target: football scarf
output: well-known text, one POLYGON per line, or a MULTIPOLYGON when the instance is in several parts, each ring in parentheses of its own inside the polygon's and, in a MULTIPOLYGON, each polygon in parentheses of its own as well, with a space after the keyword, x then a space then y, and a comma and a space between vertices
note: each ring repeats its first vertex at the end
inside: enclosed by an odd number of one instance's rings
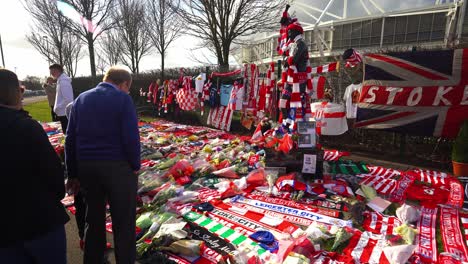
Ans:
POLYGON ((211 125, 216 128, 227 131, 231 130, 230 129, 231 123, 234 111, 227 109, 229 108, 224 106, 220 106, 218 107, 212 108, 210 109, 207 121, 207 125, 211 125))
POLYGON ((415 176, 416 180, 423 182, 428 183, 434 186, 440 186, 445 185, 449 183, 450 176, 445 173, 443 173, 435 171, 417 169, 408 172, 406 172, 415 176))
POLYGON ((455 255, 465 262, 468 261, 468 253, 463 236, 460 229, 460 226, 458 210, 443 206, 445 207, 441 207, 440 220, 440 229, 444 244, 444 251, 455 255))
POLYGON ((243 235, 230 228, 224 226, 203 215, 193 212, 189 212, 183 215, 184 219, 206 229, 210 232, 215 234, 219 237, 224 239, 235 246, 239 247, 239 249, 249 249, 248 256, 251 257, 257 255, 262 259, 266 259, 269 255, 269 252, 261 247, 258 243, 243 235))
POLYGON ((280 205, 248 199, 241 196, 239 196, 233 201, 246 204, 256 207, 285 214, 296 216, 308 219, 322 223, 343 227, 347 226, 352 227, 352 221, 348 221, 335 218, 308 211, 280 205))
POLYGON ((352 236, 347 247, 344 249, 343 254, 350 257, 354 260, 354 263, 382 264, 389 264, 388 260, 383 252, 383 249, 386 245, 386 240, 382 238, 380 239, 371 233, 369 232, 359 232, 352 236))
POLYGON ((464 204, 464 200, 465 192, 463 187, 460 182, 455 178, 453 178, 449 180, 450 182, 449 187, 450 185, 450 190, 448 199, 446 205, 451 206, 455 208, 462 208, 464 204))
POLYGON ((267 81, 266 88, 266 94, 265 111, 268 113, 272 114, 271 108, 273 105, 273 98, 272 93, 274 92, 276 75, 275 77, 275 63, 271 61, 269 68, 267 72, 267 76, 266 83, 267 81))
POLYGON ((418 223, 418 228, 417 243, 417 247, 414 253, 420 258, 424 260, 429 263, 436 263, 437 261, 436 231, 436 220, 437 216, 438 208, 430 208, 422 207, 420 220, 418 223))
POLYGON ((220 217, 229 221, 236 223, 236 225, 241 225, 252 232, 252 233, 262 229, 267 230, 274 233, 276 238, 287 238, 290 236, 297 237, 302 234, 302 230, 298 227, 290 223, 279 218, 275 218, 263 215, 256 212, 251 211, 234 207, 223 203, 216 205, 216 209, 208 213, 211 217, 212 216, 220 217))
MULTIPOLYGON (((344 203, 338 202, 338 203, 331 200, 326 199, 322 198, 318 199, 304 198, 302 198, 298 203, 306 205, 315 206, 331 209, 346 211, 348 211, 348 209, 344 203)), ((250 193, 253 195, 268 197, 273 197, 291 200, 293 199, 293 194, 290 192, 280 192, 273 194, 256 190, 250 193)))
MULTIPOLYGON (((398 170, 386 168, 378 166, 368 166, 369 172, 363 176, 378 176, 384 178, 393 178, 402 174, 402 172, 398 170)), ((360 176, 362 175, 357 175, 360 176)))
POLYGON ((227 214, 217 209, 207 212, 203 213, 211 219, 224 226, 232 229, 244 235, 249 236, 254 233, 256 229, 261 228, 261 226, 256 224, 249 221, 242 221, 242 219, 239 223, 239 219, 231 214, 227 214))
POLYGON ((198 199, 203 202, 207 202, 212 200, 221 198, 221 194, 216 190, 208 188, 199 188, 201 189, 197 190, 198 194, 198 199))
POLYGON ((190 232, 193 238, 204 241, 206 245, 217 253, 223 256, 228 256, 234 254, 236 249, 233 245, 227 242, 223 239, 218 237, 212 233, 194 223, 189 223, 190 232))
POLYGON ((327 161, 338 161, 341 157, 345 156, 349 156, 351 154, 348 152, 343 152, 336 150, 324 150, 324 160, 327 161))
POLYGON ((389 195, 393 193, 397 187, 399 181, 379 176, 368 176, 363 178, 360 183, 374 188, 379 194, 385 195, 389 195))
POLYGON ((352 175, 365 174, 369 172, 368 168, 367 167, 364 163, 360 162, 359 163, 355 163, 351 161, 344 161, 338 160, 340 161, 333 161, 329 162, 329 163, 331 167, 331 174, 335 174, 333 175, 339 174, 352 175))
POLYGON ((248 194, 244 196, 252 200, 258 201, 265 202, 278 205, 282 205, 294 208, 312 212, 336 218, 342 217, 342 215, 339 211, 326 208, 322 208, 317 206, 311 205, 302 204, 291 200, 287 200, 279 198, 269 197, 258 195, 257 195, 248 194))
POLYGON ((201 110, 201 114, 203 117, 204 113, 204 105, 205 101, 209 101, 210 93, 211 81, 210 79, 204 84, 203 89, 202 97, 200 101, 201 110))
POLYGON ((363 229, 374 234, 380 234, 385 236, 392 235, 395 228, 401 225, 401 221, 397 217, 391 216, 385 216, 381 214, 374 212, 365 212, 364 214, 363 229))
POLYGON ((314 67, 312 69, 312 74, 318 74, 332 72, 337 70, 338 66, 338 62, 333 62, 325 65, 314 67))
POLYGON ((407 174, 404 174, 402 178, 398 181, 396 189, 391 194, 390 201, 399 203, 403 201, 406 197, 406 192, 409 187, 414 183, 415 179, 415 177, 407 174))
POLYGON ((460 218, 464 231, 464 240, 463 238, 464 244, 468 245, 468 213, 460 213, 460 218))
MULTIPOLYGON (((309 226, 317 222, 303 217, 299 217, 291 215, 276 212, 260 208, 246 204, 234 202, 230 202, 231 205, 241 209, 245 209, 251 211, 266 215, 267 216, 276 217, 290 222, 291 223, 305 227, 309 226)), ((331 225, 328 226, 331 227, 331 225)))

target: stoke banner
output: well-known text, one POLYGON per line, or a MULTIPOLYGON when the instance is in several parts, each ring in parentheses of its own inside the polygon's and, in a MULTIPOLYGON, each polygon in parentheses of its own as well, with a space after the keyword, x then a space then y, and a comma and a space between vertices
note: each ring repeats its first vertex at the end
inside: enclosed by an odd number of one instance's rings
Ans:
POLYGON ((366 54, 364 60, 364 83, 358 106, 356 126, 373 129, 381 129, 414 135, 454 138, 457 134, 461 123, 468 118, 468 49, 458 49, 456 50, 428 51, 405 52, 382 54, 366 54))

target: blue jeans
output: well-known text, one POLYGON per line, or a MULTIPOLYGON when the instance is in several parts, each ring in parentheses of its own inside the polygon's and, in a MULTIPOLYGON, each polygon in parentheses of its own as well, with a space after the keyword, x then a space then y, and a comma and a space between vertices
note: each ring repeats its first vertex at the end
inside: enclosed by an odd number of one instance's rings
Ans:
POLYGON ((0 248, 0 263, 5 264, 67 264, 66 235, 64 226, 59 226, 59 227, 35 239, 22 242, 8 248, 0 248))

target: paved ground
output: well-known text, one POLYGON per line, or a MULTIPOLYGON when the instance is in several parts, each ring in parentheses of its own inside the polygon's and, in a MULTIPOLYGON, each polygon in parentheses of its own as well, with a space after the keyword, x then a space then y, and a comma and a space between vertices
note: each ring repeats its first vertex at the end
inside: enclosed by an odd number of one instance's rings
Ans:
MULTIPOLYGON (((67 250, 68 264, 83 264, 83 257, 82 259, 83 253, 79 246, 79 240, 78 231, 75 219, 73 214, 69 214, 71 220, 65 225, 67 237, 67 250)), ((112 253, 112 250, 110 250, 109 259, 111 263, 116 263, 112 253)), ((113 245, 113 239, 111 234, 107 234, 107 240, 113 245)))
POLYGON ((440 169, 421 166, 417 166, 412 164, 408 164, 400 163, 384 160, 380 160, 379 157, 373 157, 370 155, 363 153, 354 153, 352 151, 350 156, 344 157, 344 159, 347 159, 355 161, 362 161, 366 163, 367 164, 379 166, 396 169, 403 170, 409 170, 419 168, 423 169, 441 171, 450 173, 452 172, 442 170, 440 169))
POLYGON ((47 96, 35 96, 33 97, 24 98, 23 101, 23 105, 33 104, 31 103, 33 103, 47 100, 47 96))

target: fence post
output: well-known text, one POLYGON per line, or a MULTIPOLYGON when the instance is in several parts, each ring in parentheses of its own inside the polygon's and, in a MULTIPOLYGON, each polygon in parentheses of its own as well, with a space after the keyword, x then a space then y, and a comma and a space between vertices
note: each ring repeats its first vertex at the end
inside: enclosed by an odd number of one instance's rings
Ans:
POLYGON ((343 88, 343 70, 345 69, 340 69, 338 73, 338 94, 334 96, 333 101, 336 103, 340 103, 343 97, 343 94, 345 93, 342 92, 343 88), (341 98, 339 102, 338 99, 338 98, 341 98))
MULTIPOLYGON (((281 93, 277 84, 280 79, 281 81, 282 65, 282 60, 278 60, 277 63, 277 76, 275 86, 276 100, 272 103, 276 104, 276 107, 273 109, 276 109, 274 119, 276 121, 278 121, 280 111, 279 106, 279 101, 281 97, 281 93)), ((284 88, 286 84, 283 84, 283 86, 284 88)))

